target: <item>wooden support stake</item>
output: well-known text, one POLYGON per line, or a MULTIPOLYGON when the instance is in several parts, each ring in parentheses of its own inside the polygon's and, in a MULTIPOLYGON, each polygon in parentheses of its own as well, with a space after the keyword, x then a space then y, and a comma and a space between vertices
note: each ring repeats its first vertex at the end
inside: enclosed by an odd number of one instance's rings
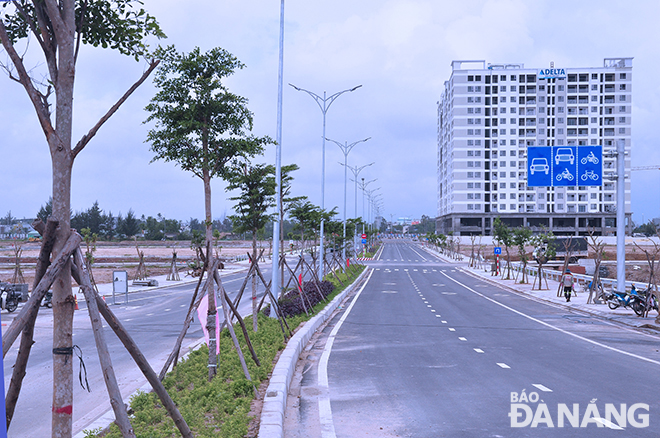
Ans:
MULTIPOLYGON (((10 383, 6 396, 6 423, 8 428, 10 426, 17 401, 22 387, 22 383, 26 373, 27 364, 33 343, 33 339, 34 327, 39 308, 38 306, 36 311, 30 315, 21 336, 20 346, 14 366, 10 383)), ((43 240, 35 271, 35 276, 33 284, 33 290, 35 289, 45 273, 50 263, 50 255, 55 242, 55 231, 59 222, 49 218, 45 226, 41 220, 34 221, 33 228, 42 234, 43 240)))
MULTIPOLYGON (((219 288, 220 294, 224 294, 224 300, 230 308, 232 312, 236 317, 242 329, 246 343, 251 353, 253 359, 257 366, 260 366, 260 362, 253 347, 251 343, 243 320, 240 314, 237 309, 233 304, 227 294, 222 284, 219 274, 214 270, 214 277, 215 281, 219 288)), ((225 313, 225 320, 230 322, 231 316, 227 319, 227 313, 225 313)), ((229 328, 230 323, 226 324, 229 328)), ((224 301, 223 304, 224 307, 224 301)))
POLYGON ((82 237, 77 233, 72 233, 62 249, 53 262, 48 268, 41 280, 33 291, 28 301, 15 318, 8 329, 4 334, 2 339, 3 343, 3 359, 18 336, 18 335, 24 328, 29 320, 35 316, 38 311, 41 301, 48 290, 59 274, 64 265, 68 262, 72 253, 79 245, 82 241, 82 237))
POLYGON ((111 405, 115 415, 115 421, 124 437, 134 438, 135 434, 129 419, 114 372, 110 355, 103 331, 103 326, 95 298, 95 290, 92 286, 80 248, 74 252, 74 263, 77 268, 81 282, 80 285, 86 300, 89 314, 102 372, 106 385, 111 405))
POLYGON ((203 298, 203 294, 199 294, 199 289, 204 277, 205 276, 201 275, 197 284, 194 294, 193 294, 186 318, 184 322, 182 330, 178 336, 172 351, 163 366, 159 375, 159 380, 162 381, 165 377, 170 366, 173 362, 176 364, 182 343, 192 320, 194 316, 194 313, 203 298))
MULTIPOLYGON (((245 360, 244 356, 241 349, 232 324, 226 324, 229 331, 239 358, 245 376, 248 381, 252 382, 245 360)), ((225 321, 229 321, 229 314, 227 302, 226 303, 224 290, 221 288, 220 298, 225 318, 225 321)), ((258 398, 258 392, 256 388, 253 383, 253 389, 256 397, 258 398)))
POLYGON ((158 377, 142 353, 129 334, 104 301, 98 294, 94 294, 98 308, 101 314, 123 344, 149 382, 181 434, 185 438, 194 438, 194 436, 158 377))

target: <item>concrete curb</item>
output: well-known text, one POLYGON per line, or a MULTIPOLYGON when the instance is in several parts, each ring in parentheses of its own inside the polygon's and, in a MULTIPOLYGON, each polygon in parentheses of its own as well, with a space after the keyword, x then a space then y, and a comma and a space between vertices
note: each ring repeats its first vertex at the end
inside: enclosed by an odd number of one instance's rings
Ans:
POLYGON ((357 286, 367 274, 370 268, 367 267, 353 283, 337 296, 317 315, 305 323, 289 341, 274 367, 265 396, 260 419, 259 438, 279 438, 283 437, 284 414, 287 402, 288 391, 290 386, 298 359, 303 349, 309 342, 314 333, 327 321, 343 301, 357 286))

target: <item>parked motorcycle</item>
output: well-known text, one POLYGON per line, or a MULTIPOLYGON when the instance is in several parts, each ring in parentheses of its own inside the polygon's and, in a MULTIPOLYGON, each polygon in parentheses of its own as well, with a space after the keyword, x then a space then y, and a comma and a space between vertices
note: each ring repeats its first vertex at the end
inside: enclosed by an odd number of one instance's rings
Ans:
POLYGON ((5 309, 10 313, 17 309, 18 305, 21 300, 22 294, 20 291, 16 291, 10 284, 6 286, 0 286, 0 308, 5 309))
POLYGON ((645 307, 640 296, 633 286, 630 293, 626 292, 620 292, 612 290, 610 293, 605 296, 605 301, 608 305, 609 308, 613 310, 619 307, 630 308, 640 317, 643 313, 645 307))
POLYGON ((641 312, 637 314, 642 317, 647 310, 649 311, 654 310, 660 313, 658 301, 657 297, 653 294, 649 287, 648 289, 638 292, 640 299, 640 307, 641 312))

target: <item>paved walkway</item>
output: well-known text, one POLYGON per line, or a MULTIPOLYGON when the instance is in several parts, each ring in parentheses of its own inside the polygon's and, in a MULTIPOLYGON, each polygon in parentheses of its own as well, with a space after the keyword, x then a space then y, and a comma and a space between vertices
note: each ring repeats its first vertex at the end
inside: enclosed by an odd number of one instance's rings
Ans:
MULTIPOLYGON (((468 267, 470 257, 466 257, 461 261, 453 260, 428 247, 423 247, 428 251, 436 255, 444 261, 454 264, 467 272, 516 292, 545 301, 560 305, 570 309, 601 317, 624 324, 631 327, 652 329, 660 332, 660 324, 656 323, 657 312, 652 311, 647 318, 638 317, 631 308, 618 308, 612 311, 606 304, 587 304, 588 292, 582 292, 582 286, 577 286, 577 294, 573 294, 570 302, 566 302, 565 298, 557 296, 559 281, 547 279, 547 289, 545 279, 543 285, 544 290, 538 290, 538 283, 532 291, 532 284, 521 284, 513 280, 505 280, 498 276, 493 276, 490 270, 490 265, 479 269, 468 267)), ((535 278, 530 276, 529 281, 533 283, 535 278)), ((516 274, 514 270, 513 274, 514 278, 516 274)))

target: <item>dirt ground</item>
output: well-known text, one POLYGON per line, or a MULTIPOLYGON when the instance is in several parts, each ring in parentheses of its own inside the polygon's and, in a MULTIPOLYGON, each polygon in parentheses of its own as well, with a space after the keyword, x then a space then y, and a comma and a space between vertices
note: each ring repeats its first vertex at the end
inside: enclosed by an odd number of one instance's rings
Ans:
MULTIPOLYGON (((98 242, 94 254, 95 261, 91 271, 97 284, 112 282, 112 270, 126 270, 130 279, 134 279, 139 261, 135 242, 131 241, 123 242, 98 242)), ((169 273, 174 249, 177 254, 177 265, 180 275, 184 276, 188 270, 187 264, 195 259, 195 251, 190 248, 190 242, 184 241, 155 241, 138 242, 139 251, 143 251, 148 274, 152 277, 169 273)), ((41 244, 40 242, 21 242, 22 251, 20 261, 24 282, 32 286, 34 271, 41 244)), ((15 250, 11 241, 0 241, 0 281, 11 281, 15 271, 15 250)), ((251 241, 221 241, 214 250, 222 258, 229 258, 251 252, 251 241)), ((260 248, 264 249, 264 255, 270 255, 269 242, 260 242, 260 248)), ((84 243, 82 249, 86 250, 84 243)))

